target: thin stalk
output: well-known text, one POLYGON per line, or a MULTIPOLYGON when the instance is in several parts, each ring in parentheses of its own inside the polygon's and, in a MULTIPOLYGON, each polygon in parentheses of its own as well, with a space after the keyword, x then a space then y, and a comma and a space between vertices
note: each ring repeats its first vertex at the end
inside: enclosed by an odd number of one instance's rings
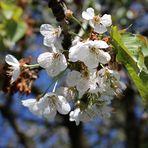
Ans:
POLYGON ((81 23, 78 19, 73 16, 71 16, 72 19, 80 25, 84 32, 85 32, 85 30, 81 23))
POLYGON ((52 81, 48 87, 42 95, 42 97, 45 95, 52 85, 58 81, 64 74, 66 70, 65 70, 58 75, 59 76, 54 77, 52 81))
POLYGON ((72 35, 77 36, 81 38, 82 37, 77 34, 71 31, 69 33, 72 35))
POLYGON ((22 66, 24 66, 24 67, 33 69, 34 68, 39 68, 41 66, 38 64, 28 65, 26 64, 22 66))

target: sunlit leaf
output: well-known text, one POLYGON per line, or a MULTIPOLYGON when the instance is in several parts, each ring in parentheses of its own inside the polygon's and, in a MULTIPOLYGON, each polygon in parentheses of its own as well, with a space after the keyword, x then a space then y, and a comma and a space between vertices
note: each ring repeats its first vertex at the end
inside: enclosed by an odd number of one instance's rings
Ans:
POLYGON ((11 42, 16 42, 23 37, 27 29, 27 25, 23 22, 16 23, 15 21, 11 20, 9 20, 6 25, 7 35, 9 40, 11 40, 11 42))
POLYGON ((17 29, 17 23, 13 20, 8 20, 5 24, 5 29, 7 33, 7 38, 11 39, 12 40, 17 29))
POLYGON ((18 24, 17 25, 16 31, 12 39, 12 41, 16 42, 23 37, 27 29, 27 25, 23 22, 21 22, 18 24))
POLYGON ((23 12, 21 8, 11 3, 7 3, 1 2, 0 3, 1 12, 6 19, 11 19, 12 18, 17 21, 19 20, 23 12))
POLYGON ((148 83, 145 82, 144 84, 133 68, 130 64, 126 63, 125 66, 127 69, 129 74, 137 88, 140 94, 144 100, 143 100, 145 104, 146 99, 148 99, 148 83))
POLYGON ((144 57, 147 57, 148 55, 148 39, 144 36, 138 34, 137 37, 138 39, 141 43, 142 47, 142 51, 144 55, 144 57))
POLYGON ((122 33, 121 36, 121 38, 124 44, 128 49, 132 56, 132 57, 137 64, 138 68, 139 68, 139 72, 141 72, 145 67, 146 69, 144 62, 144 55, 142 51, 143 45, 144 44, 146 44, 146 42, 144 43, 141 42, 144 40, 140 41, 138 36, 130 33, 124 32, 126 33, 122 33))
MULTIPOLYGON (((144 100, 143 100, 144 102, 147 98, 148 100, 148 84, 143 82, 139 75, 138 76, 137 67, 137 62, 135 60, 135 55, 138 53, 139 53, 139 43, 137 46, 137 44, 133 38, 131 38, 131 41, 127 41, 125 45, 123 41, 122 38, 122 37, 119 32, 116 26, 113 26, 111 31, 112 43, 115 49, 117 55, 116 57, 118 62, 122 63, 126 68, 130 76, 138 90, 141 96, 144 100), (133 50, 135 50, 136 48, 137 52, 136 54, 135 51, 131 52, 133 50), (129 44, 129 46, 127 48, 128 42, 129 44), (130 44, 130 43, 134 43, 132 44, 134 45, 130 44), (135 46, 134 44, 135 43, 135 46)), ((140 57, 142 61, 139 61, 139 66, 142 62, 143 65, 143 57, 144 56, 140 57)), ((136 59, 136 60, 140 60, 138 59, 136 59)))
POLYGON ((122 40, 121 36, 116 26, 113 26, 111 31, 111 35, 114 46, 116 50, 115 53, 116 51, 118 55, 119 52, 123 52, 121 53, 123 54, 127 57, 127 61, 124 62, 128 62, 131 63, 131 64, 135 70, 136 71, 138 72, 138 67, 135 61, 134 60, 133 55, 132 54, 129 50, 124 44, 122 40))

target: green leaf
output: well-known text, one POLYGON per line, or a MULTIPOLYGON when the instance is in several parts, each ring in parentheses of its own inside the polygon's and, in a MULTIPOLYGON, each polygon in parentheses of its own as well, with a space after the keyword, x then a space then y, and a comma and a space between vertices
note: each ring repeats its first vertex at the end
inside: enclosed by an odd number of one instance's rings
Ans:
POLYGON ((20 22, 18 23, 12 20, 10 20, 6 22, 6 26, 5 27, 7 28, 5 28, 7 32, 7 38, 12 42, 16 42, 23 37, 27 29, 27 25, 23 22, 20 22))
POLYGON ((8 39, 12 40, 12 38, 13 38, 15 33, 17 29, 17 23, 13 20, 7 20, 5 23, 5 29, 7 34, 6 35, 8 39))
POLYGON ((144 62, 144 55, 142 51, 143 45, 141 41, 139 39, 138 35, 130 34, 132 33, 124 32, 126 33, 122 33, 121 36, 122 41, 124 44, 128 49, 131 54, 133 59, 134 59, 135 63, 137 63, 138 69, 139 67, 139 72, 141 72, 145 67, 146 69, 144 62))
POLYGON ((144 84, 146 84, 147 87, 148 85, 148 74, 146 72, 142 71, 139 76, 140 76, 140 77, 144 84))
MULTIPOLYGON (((118 30, 116 26, 113 26, 111 31, 112 43, 117 55, 116 57, 117 61, 123 64, 126 68, 127 69, 130 76, 138 90, 144 102, 147 98, 148 100, 148 84, 144 83, 141 79, 137 73, 138 73, 137 68, 137 62, 135 62, 135 56, 139 51, 138 47, 131 44, 133 42, 134 45, 135 41, 132 37, 131 40, 132 41, 126 41, 126 44, 123 42, 122 37, 118 30), (137 49, 137 53, 136 54, 133 52, 134 53, 130 52, 135 49, 137 49), (127 44, 130 43, 129 45, 127 44)), ((143 57, 144 56, 140 55, 142 57, 138 57, 142 59, 139 60, 139 66, 142 62, 143 65, 143 57)), ((126 39, 124 39, 125 42, 126 39)), ((139 53, 141 54, 143 53, 139 53)))
POLYGON ((13 18, 14 20, 19 21, 20 18, 21 20, 21 14, 22 16, 23 12, 21 8, 22 7, 19 7, 11 3, 0 2, 1 13, 2 13, 5 18, 5 19, 9 20, 13 18))
POLYGON ((142 81, 135 71, 131 65, 127 63, 126 65, 125 63, 125 67, 127 68, 129 74, 137 88, 140 93, 141 97, 142 96, 144 103, 146 103, 146 99, 148 99, 148 83, 143 83, 142 81))
POLYGON ((142 46, 142 51, 144 55, 144 57, 148 57, 148 40, 145 36, 141 35, 138 34, 137 37, 142 46))
POLYGON ((0 34, 0 50, 4 50, 5 48, 5 46, 3 42, 2 36, 0 34))
POLYGON ((23 37, 27 29, 27 25, 23 22, 21 22, 18 24, 17 25, 16 31, 12 39, 13 42, 16 42, 23 37))
POLYGON ((4 16, 6 19, 11 19, 13 15, 13 13, 14 13, 12 8, 13 6, 14 5, 3 3, 5 2, 0 2, 1 12, 4 16))
POLYGON ((118 52, 122 52, 122 55, 123 53, 126 58, 126 61, 123 62, 131 63, 131 64, 135 70, 136 71, 138 72, 138 67, 135 61, 134 60, 133 56, 131 52, 129 50, 124 44, 122 40, 121 36, 116 26, 112 26, 111 33, 112 41, 114 42, 112 42, 114 46, 117 53, 118 55, 118 52))

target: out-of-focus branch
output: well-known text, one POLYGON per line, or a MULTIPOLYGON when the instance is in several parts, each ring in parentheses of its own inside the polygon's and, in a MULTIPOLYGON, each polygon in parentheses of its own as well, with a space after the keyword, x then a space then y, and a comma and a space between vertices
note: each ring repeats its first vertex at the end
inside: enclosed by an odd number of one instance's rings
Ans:
POLYGON ((133 89, 131 88, 133 87, 128 87, 125 93, 124 99, 122 100, 124 100, 125 110, 125 131, 127 144, 126 147, 129 148, 140 148, 141 146, 142 134, 141 136, 142 132, 143 124, 141 124, 140 119, 136 115, 135 109, 136 103, 135 93, 133 89))
POLYGON ((67 115, 65 116, 64 117, 64 126, 65 126, 67 127, 69 132, 69 136, 71 140, 71 148, 87 148, 87 144, 85 140, 83 139, 85 138, 83 134, 83 128, 82 123, 78 125, 80 126, 76 126, 75 122, 70 122, 69 120, 69 116, 67 115))
MULTIPOLYGON (((18 125, 17 120, 16 122, 16 117, 14 113, 10 108, 10 104, 8 102, 4 105, 2 105, 0 106, 0 110, 2 114, 2 115, 6 120, 7 118, 7 120, 12 128, 13 128, 15 132, 18 137, 19 140, 21 144, 27 148, 33 147, 31 148, 35 147, 35 146, 32 139, 30 137, 26 137, 28 136, 23 132, 21 130, 19 126, 18 125)), ((10 98, 9 100, 11 100, 10 98)))

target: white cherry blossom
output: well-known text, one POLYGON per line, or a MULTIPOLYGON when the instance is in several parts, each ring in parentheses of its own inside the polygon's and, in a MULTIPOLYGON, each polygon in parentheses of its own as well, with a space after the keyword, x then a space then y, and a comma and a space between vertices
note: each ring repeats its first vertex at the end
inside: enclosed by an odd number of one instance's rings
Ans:
POLYGON ((51 92, 46 94, 38 101, 37 101, 34 99, 23 100, 22 103, 25 107, 28 107, 31 112, 37 115, 41 116, 41 115, 50 120, 53 120, 56 115, 57 111, 61 114, 63 114, 64 115, 69 113, 71 109, 70 105, 69 104, 66 99, 62 96, 59 96, 54 93, 51 92))
POLYGON ((45 68, 49 76, 53 77, 56 76, 67 68, 67 64, 65 56, 61 53, 54 53, 47 52, 40 54, 37 60, 39 64, 41 67, 45 68))
POLYGON ((55 44, 57 40, 60 36, 61 32, 61 27, 59 26, 58 28, 54 28, 52 25, 48 24, 42 24, 40 28, 40 32, 44 37, 43 45, 44 44, 46 46, 51 47, 53 43, 54 44, 55 44))
POLYGON ((18 60, 12 55, 8 54, 7 56, 6 54, 5 61, 6 63, 11 66, 10 69, 11 70, 7 73, 11 76, 11 81, 10 79, 11 84, 15 81, 17 81, 15 80, 19 77, 20 73, 20 65, 18 60))
POLYGON ((37 104, 39 103, 35 100, 37 99, 30 98, 32 99, 22 100, 22 105, 29 108, 29 109, 33 114, 38 115, 42 115, 42 113, 40 109, 37 104))
POLYGON ((97 93, 98 91, 98 83, 101 83, 98 81, 100 81, 95 70, 93 71, 88 71, 88 74, 84 75, 86 74, 82 74, 79 72, 74 70, 70 72, 69 72, 67 76, 66 82, 68 86, 72 87, 72 86, 74 87, 75 85, 79 93, 79 97, 80 99, 83 95, 84 94, 87 92, 93 93, 97 93))
POLYGON ((80 125, 79 124, 81 120, 80 118, 82 117, 80 116, 81 114, 80 108, 76 108, 73 112, 72 110, 69 115, 70 115, 70 119, 68 120, 73 121, 77 122, 76 123, 76 125, 80 125))
POLYGON ((75 121, 77 126, 78 125, 79 125, 80 122, 87 122, 92 120, 97 117, 99 117, 103 119, 105 119, 109 118, 112 110, 113 109, 105 104, 100 105, 96 104, 95 104, 91 106, 86 107, 88 108, 83 109, 77 108, 73 111, 71 111, 69 115, 70 115, 70 116, 69 120, 71 121, 75 121))
POLYGON ((94 31, 101 34, 107 31, 107 27, 111 26, 112 24, 111 15, 105 14, 101 17, 99 15, 95 15, 94 10, 93 8, 87 8, 87 10, 82 12, 82 16, 84 19, 89 21, 90 26, 94 28, 94 31))
POLYGON ((98 75, 100 76, 100 83, 98 83, 98 91, 101 95, 101 98, 107 99, 108 97, 108 101, 110 100, 116 95, 120 93, 121 93, 121 89, 124 87, 121 85, 120 79, 120 76, 118 72, 114 70, 111 70, 107 68, 102 68, 102 69, 98 71, 98 75))
POLYGON ((103 68, 98 71, 94 70, 83 72, 85 73, 81 73, 79 72, 74 70, 68 73, 67 76, 66 82, 69 87, 76 87, 79 93, 79 98, 81 98, 84 94, 90 92, 88 93, 98 94, 99 92, 99 99, 103 101, 108 102, 107 104, 111 104, 110 103, 114 96, 120 93, 122 88, 122 86, 120 83, 120 76, 118 72, 116 71, 110 70, 107 68, 103 68))
POLYGON ((69 120, 71 121, 75 121, 77 126, 78 126, 80 122, 87 122, 91 120, 94 116, 94 111, 92 109, 88 109, 88 108, 84 110, 81 111, 80 108, 76 108, 73 112, 72 110, 69 115, 70 115, 70 116, 69 120))
POLYGON ((66 80, 67 84, 69 87, 74 86, 76 86, 79 81, 80 81, 81 77, 81 73, 75 70, 72 71, 67 74, 67 79, 66 80))
POLYGON ((88 41, 84 42, 86 43, 80 42, 77 44, 70 48, 69 53, 69 60, 73 62, 80 61, 84 62, 85 65, 89 68, 95 68, 97 67, 99 63, 106 64, 110 61, 111 57, 109 53, 102 50, 100 49, 105 49, 109 47, 109 46, 105 41, 99 40, 95 40, 93 41, 92 40, 88 41))
POLYGON ((92 72, 89 72, 88 76, 82 75, 81 79, 79 81, 76 86, 77 90, 79 91, 79 95, 80 97, 87 92, 93 93, 97 93, 98 92, 98 88, 99 78, 96 73, 96 71, 92 72))
POLYGON ((58 87, 56 91, 56 94, 60 95, 66 98, 66 100, 71 101, 75 99, 75 94, 69 87, 65 87, 61 86, 62 87, 58 87))

